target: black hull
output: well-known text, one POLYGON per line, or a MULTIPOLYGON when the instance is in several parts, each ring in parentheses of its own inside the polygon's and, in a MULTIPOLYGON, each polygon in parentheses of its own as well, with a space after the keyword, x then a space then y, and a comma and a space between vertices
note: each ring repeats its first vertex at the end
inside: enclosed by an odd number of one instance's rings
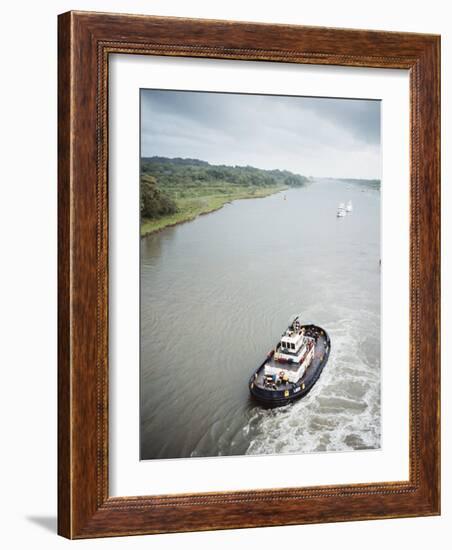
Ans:
POLYGON ((301 379, 295 384, 288 384, 280 389, 274 389, 263 387, 259 382, 259 378, 262 374, 265 365, 269 358, 267 358, 251 376, 249 382, 249 387, 252 397, 260 403, 269 407, 276 407, 283 406, 300 399, 307 395, 320 377, 321 373, 327 362, 329 357, 331 346, 328 334, 322 329, 314 325, 303 325, 308 330, 318 332, 318 337, 316 343, 316 353, 312 362, 307 368, 301 379))

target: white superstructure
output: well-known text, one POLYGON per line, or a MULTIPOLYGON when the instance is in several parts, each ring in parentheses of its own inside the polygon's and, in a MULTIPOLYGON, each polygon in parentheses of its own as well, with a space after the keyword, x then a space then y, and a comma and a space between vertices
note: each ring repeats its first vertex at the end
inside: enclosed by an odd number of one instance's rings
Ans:
POLYGON ((305 335, 305 329, 301 327, 300 321, 297 317, 282 336, 273 356, 273 361, 269 360, 264 367, 264 374, 267 376, 275 376, 289 382, 296 383, 302 376, 314 357, 315 343, 314 338, 305 335))

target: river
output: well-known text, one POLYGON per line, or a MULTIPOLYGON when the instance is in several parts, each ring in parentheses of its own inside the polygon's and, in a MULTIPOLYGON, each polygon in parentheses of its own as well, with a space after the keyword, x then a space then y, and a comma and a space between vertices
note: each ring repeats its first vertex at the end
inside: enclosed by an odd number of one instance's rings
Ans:
POLYGON ((149 236, 141 240, 141 459, 204 456, 314 452, 379 448, 380 439, 380 192, 362 184, 326 179, 316 181, 307 187, 285 191, 265 198, 233 201, 218 211, 149 236), (277 341, 294 313, 301 313, 303 322, 316 324, 326 329, 331 337, 331 355, 322 375, 308 396, 283 408, 265 410, 250 399, 247 383, 250 375, 277 341), (343 218, 336 218, 337 204, 353 200, 354 212, 343 218))

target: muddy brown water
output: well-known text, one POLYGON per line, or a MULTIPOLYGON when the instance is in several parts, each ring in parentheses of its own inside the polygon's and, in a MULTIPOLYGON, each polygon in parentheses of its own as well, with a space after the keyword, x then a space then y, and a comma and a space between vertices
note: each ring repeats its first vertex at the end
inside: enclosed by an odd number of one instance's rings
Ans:
POLYGON ((140 442, 142 459, 182 457, 339 451, 380 447, 380 191, 355 183, 332 180, 318 180, 308 187, 290 190, 264 198, 234 201, 218 211, 149 236, 141 240, 141 411, 140 442), (302 322, 320 325, 328 331, 331 339, 331 355, 322 375, 309 395, 294 404, 274 410, 265 410, 250 399, 247 383, 249 377, 278 339, 294 313, 302 313, 302 322), (353 200, 353 212, 344 218, 336 218, 337 204, 353 200))

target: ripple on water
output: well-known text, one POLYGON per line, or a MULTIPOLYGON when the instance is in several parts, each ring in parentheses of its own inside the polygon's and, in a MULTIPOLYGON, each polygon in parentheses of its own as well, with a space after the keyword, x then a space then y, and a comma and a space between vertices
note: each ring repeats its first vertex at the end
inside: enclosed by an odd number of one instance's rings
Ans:
POLYGON ((361 193, 352 186, 346 190, 355 207, 353 215, 338 222, 334 214, 338 203, 344 200, 344 183, 319 183, 304 189, 288 191, 286 202, 276 195, 265 199, 238 201, 214 214, 160 233, 148 241, 153 246, 142 246, 141 365, 142 410, 141 427, 142 457, 149 458, 341 451, 378 448, 380 444, 380 282, 378 262, 380 255, 378 240, 379 201, 377 193, 361 193), (332 344, 330 358, 318 382, 307 396, 294 404, 274 410, 265 410, 249 400, 247 379, 279 337, 291 314, 301 311, 306 322, 314 322, 328 330, 332 344))

